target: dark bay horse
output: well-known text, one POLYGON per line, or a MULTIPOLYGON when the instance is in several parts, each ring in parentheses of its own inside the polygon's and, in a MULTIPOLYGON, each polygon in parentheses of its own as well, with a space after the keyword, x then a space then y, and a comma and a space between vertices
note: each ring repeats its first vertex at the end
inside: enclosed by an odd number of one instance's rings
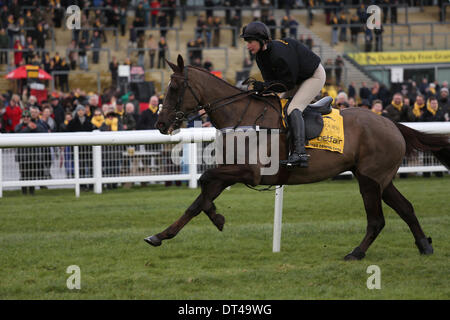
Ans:
MULTIPOLYGON (((450 167, 450 144, 448 136, 428 134, 417 131, 361 108, 350 108, 342 111, 345 137, 344 152, 340 153, 316 149, 307 149, 310 156, 309 167, 292 169, 280 167, 276 174, 261 175, 262 164, 225 164, 206 171, 200 178, 201 193, 180 218, 162 232, 144 239, 153 246, 160 246, 163 240, 173 238, 195 216, 204 211, 215 226, 222 232, 225 221, 224 217, 217 212, 213 202, 225 188, 236 183, 243 183, 251 186, 264 185, 287 185, 312 183, 333 177, 344 171, 351 171, 357 179, 367 215, 367 225, 366 234, 361 243, 351 252, 345 256, 345 260, 359 260, 364 258, 366 251, 385 225, 382 209, 382 200, 397 212, 409 227, 421 254, 432 254, 431 238, 426 237, 421 227, 410 202, 397 190, 392 181, 405 155, 411 154, 414 150, 431 151, 446 167, 450 167)), ((203 69, 190 66, 185 67, 182 56, 178 56, 177 65, 168 62, 173 72, 156 126, 162 134, 167 134, 178 128, 189 114, 196 114, 198 110, 203 109, 207 112, 213 125, 218 129, 259 125, 265 128, 282 128, 280 113, 273 105, 280 105, 277 97, 261 97, 239 89, 226 82, 203 69)), ((288 152, 286 136, 280 133, 279 144, 280 159, 286 159, 288 152)))

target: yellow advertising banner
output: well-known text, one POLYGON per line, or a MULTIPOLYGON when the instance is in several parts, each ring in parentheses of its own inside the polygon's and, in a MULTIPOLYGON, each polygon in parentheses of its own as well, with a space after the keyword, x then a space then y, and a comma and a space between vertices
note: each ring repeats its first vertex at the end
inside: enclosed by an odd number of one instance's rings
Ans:
POLYGON ((443 63, 450 63, 450 50, 439 50, 435 51, 413 51, 391 52, 379 52, 357 53, 350 53, 347 55, 361 65, 388 65, 411 64, 443 63))

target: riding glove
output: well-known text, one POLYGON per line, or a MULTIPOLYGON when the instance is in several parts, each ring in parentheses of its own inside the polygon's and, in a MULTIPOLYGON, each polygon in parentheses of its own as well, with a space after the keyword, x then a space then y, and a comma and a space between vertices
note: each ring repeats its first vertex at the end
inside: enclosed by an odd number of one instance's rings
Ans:
POLYGON ((266 88, 265 83, 261 81, 255 81, 253 84, 253 89, 257 91, 257 92, 261 92, 265 90, 266 88))

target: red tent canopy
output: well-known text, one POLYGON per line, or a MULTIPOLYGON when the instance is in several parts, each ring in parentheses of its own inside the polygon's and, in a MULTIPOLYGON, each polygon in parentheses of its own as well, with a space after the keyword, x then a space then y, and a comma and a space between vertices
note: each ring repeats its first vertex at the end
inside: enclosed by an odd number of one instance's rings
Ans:
POLYGON ((5 77, 7 79, 24 79, 28 78, 31 79, 48 80, 52 79, 51 75, 49 74, 45 71, 37 66, 31 65, 23 65, 7 74, 5 77))

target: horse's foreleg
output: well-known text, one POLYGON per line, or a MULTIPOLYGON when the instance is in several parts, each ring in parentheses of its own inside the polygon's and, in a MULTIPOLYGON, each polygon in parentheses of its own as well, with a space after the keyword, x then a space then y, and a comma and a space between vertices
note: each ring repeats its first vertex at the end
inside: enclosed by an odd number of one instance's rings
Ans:
POLYGON ((202 211, 204 211, 215 226, 221 231, 222 231, 225 222, 225 218, 216 212, 216 208, 213 202, 214 199, 218 197, 225 188, 237 182, 244 181, 242 177, 247 178, 251 177, 251 171, 245 171, 249 173, 246 173, 241 169, 236 167, 232 168, 228 167, 209 169, 202 175, 199 181, 202 189, 201 193, 193 203, 180 218, 165 230, 162 232, 144 239, 148 243, 154 246, 158 246, 161 245, 162 240, 173 238, 192 218, 196 216, 202 211))
POLYGON ((171 225, 162 232, 155 235, 149 236, 143 240, 153 246, 157 246, 161 245, 162 240, 170 239, 176 236, 177 233, 193 218, 199 214, 202 210, 201 203, 202 195, 199 195, 197 198, 181 217, 171 225))
POLYGON ((345 260, 360 260, 365 257, 365 253, 369 247, 376 238, 383 228, 385 224, 385 222, 382 210, 381 197, 381 190, 380 185, 373 180, 367 177, 357 175, 360 187, 360 192, 363 198, 365 208, 367 216, 367 225, 366 234, 359 246, 354 249, 351 253, 345 256, 345 260))

